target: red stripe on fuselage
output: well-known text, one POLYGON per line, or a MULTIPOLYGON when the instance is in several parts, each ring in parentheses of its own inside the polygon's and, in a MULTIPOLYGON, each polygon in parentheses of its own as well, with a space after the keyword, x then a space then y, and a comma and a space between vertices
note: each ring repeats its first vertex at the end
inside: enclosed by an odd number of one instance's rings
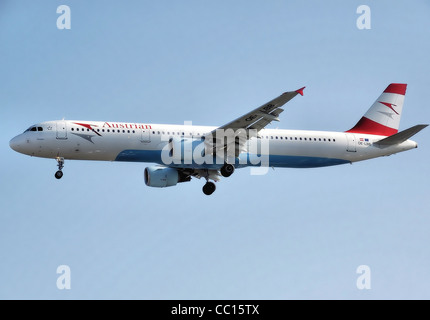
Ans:
POLYGON ((390 136, 398 132, 398 130, 380 124, 376 122, 365 117, 362 117, 358 123, 351 129, 345 132, 352 133, 370 134, 377 135, 390 136))

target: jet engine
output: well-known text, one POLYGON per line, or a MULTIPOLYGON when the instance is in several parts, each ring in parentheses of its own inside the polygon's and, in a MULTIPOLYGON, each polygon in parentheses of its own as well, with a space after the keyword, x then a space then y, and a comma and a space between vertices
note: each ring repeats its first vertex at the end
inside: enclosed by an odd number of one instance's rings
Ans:
POLYGON ((156 166, 155 166, 145 168, 144 175, 144 180, 146 185, 152 187, 164 188, 165 187, 175 186, 178 183, 192 180, 190 176, 184 174, 173 168, 156 166))

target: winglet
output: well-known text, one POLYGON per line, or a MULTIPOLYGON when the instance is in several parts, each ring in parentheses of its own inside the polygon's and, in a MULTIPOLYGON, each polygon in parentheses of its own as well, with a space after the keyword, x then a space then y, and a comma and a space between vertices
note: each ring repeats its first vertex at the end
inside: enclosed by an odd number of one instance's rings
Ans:
POLYGON ((294 92, 298 93, 303 96, 303 90, 307 87, 303 87, 299 89, 294 92))

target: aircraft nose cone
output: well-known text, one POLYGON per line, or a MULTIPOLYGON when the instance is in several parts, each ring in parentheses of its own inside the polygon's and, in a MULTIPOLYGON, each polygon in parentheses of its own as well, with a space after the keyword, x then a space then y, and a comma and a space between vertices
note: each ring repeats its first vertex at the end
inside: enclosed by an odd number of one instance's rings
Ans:
POLYGON ((15 151, 20 152, 21 143, 20 139, 21 140, 19 136, 18 136, 14 137, 14 138, 10 140, 9 144, 12 150, 13 149, 15 151))

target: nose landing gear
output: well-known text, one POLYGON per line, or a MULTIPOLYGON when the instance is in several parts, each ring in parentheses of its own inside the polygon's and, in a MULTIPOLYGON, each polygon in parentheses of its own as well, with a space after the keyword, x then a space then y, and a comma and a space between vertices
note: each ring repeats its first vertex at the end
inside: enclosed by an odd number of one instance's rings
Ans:
POLYGON ((55 174, 55 178, 57 179, 61 179, 63 177, 63 173, 62 170, 64 166, 64 158, 60 157, 57 157, 56 160, 58 164, 57 163, 58 167, 58 171, 55 174))

